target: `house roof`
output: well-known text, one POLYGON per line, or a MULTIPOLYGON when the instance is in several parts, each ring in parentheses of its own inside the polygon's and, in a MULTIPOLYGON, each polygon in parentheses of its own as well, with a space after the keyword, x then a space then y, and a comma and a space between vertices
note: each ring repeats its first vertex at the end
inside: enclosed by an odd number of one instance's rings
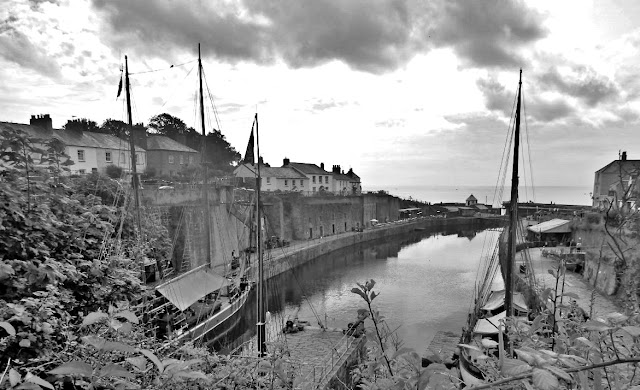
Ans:
MULTIPOLYGON (((262 177, 272 177, 284 179, 305 179, 307 177, 292 168, 286 167, 268 167, 263 164, 260 168, 262 177)), ((255 173, 256 173, 256 165, 243 164, 246 168, 255 173)))
POLYGON ((445 209, 449 212, 458 212, 459 210, 459 208, 458 207, 450 206, 444 206, 445 209))
MULTIPOLYGON (((20 131, 25 133, 32 137, 47 139, 54 138, 58 139, 67 145, 84 147, 110 149, 129 150, 129 142, 113 135, 93 132, 81 132, 65 130, 56 130, 48 131, 38 126, 5 122, 0 122, 0 130, 9 129, 20 131)), ((136 147, 136 150, 145 151, 141 147, 136 147)))
POLYGON ((571 221, 562 219, 554 219, 535 225, 528 227, 528 230, 537 233, 567 233, 571 232, 569 225, 571 221))
POLYGON ((328 172, 315 165, 316 164, 300 163, 291 162, 285 167, 292 167, 305 174, 312 174, 327 175, 331 172, 328 172))
POLYGON ((478 210, 488 210, 488 208, 484 205, 480 204, 477 204, 473 206, 478 210))
POLYGON ((612 166, 622 164, 623 167, 628 169, 629 167, 631 168, 640 169, 640 160, 613 160, 613 161, 606 165, 602 168, 596 171, 596 173, 601 173, 605 171, 612 166))
POLYGON ((147 150, 164 150, 182 152, 197 153, 199 152, 170 138, 166 136, 158 135, 151 135, 147 137, 147 150))
POLYGON ((477 201, 477 197, 476 199, 472 193, 466 200, 467 201, 477 201))
POLYGON ((354 180, 351 177, 344 174, 339 174, 333 173, 333 177, 335 181, 336 180, 348 181, 350 182, 354 180))

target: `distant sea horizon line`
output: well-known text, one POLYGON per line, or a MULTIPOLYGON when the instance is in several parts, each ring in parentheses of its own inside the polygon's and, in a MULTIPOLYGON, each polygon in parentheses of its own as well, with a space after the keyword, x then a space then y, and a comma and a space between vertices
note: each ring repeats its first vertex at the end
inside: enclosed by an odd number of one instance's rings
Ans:
MULTIPOLYGON (((464 185, 460 186, 444 185, 395 185, 384 185, 364 186, 363 191, 378 191, 383 190, 392 195, 406 199, 411 198, 420 201, 432 203, 449 202, 464 203, 467 198, 473 194, 479 203, 490 204, 497 207, 510 198, 509 188, 505 187, 501 193, 496 190, 496 185, 464 185)), ((558 185, 536 186, 535 187, 520 185, 519 190, 519 201, 551 204, 592 205, 591 195, 593 190, 592 186, 558 185)))

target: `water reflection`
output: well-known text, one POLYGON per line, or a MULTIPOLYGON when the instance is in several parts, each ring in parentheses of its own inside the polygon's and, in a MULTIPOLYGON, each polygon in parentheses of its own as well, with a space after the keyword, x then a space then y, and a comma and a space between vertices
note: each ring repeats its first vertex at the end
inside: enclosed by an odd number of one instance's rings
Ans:
MULTIPOLYGON (((376 282, 375 290, 381 294, 374 302, 374 306, 386 317, 389 325, 393 329, 399 327, 398 333, 407 345, 422 353, 438 330, 459 331, 463 325, 470 307, 475 277, 481 254, 496 241, 499 231, 452 230, 438 233, 422 231, 378 241, 374 244, 369 243, 352 246, 325 255, 268 281, 268 297, 267 308, 273 314, 270 333, 279 332, 283 319, 297 315, 315 325, 319 320, 331 327, 345 328, 347 324, 355 319, 357 309, 367 307, 363 299, 350 291, 357 283, 373 278, 376 282)), ((249 300, 235 333, 226 335, 215 343, 217 349, 237 345, 255 335, 255 296, 249 300)))

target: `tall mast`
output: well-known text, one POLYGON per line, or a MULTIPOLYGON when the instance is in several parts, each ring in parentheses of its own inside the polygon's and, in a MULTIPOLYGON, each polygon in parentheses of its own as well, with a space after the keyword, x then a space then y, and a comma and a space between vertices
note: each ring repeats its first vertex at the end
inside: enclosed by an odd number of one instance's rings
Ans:
POLYGON ((264 277, 263 262, 261 226, 260 199, 261 180, 260 165, 260 156, 258 115, 256 111, 255 118, 257 154, 257 170, 256 191, 257 223, 257 240, 258 262, 258 294, 258 303, 257 307, 258 313, 258 327, 257 331, 258 335, 258 345, 259 355, 263 357, 266 352, 265 312, 264 277))
POLYGON ((201 59, 200 43, 198 45, 198 58, 199 90, 199 96, 200 114, 202 134, 203 138, 201 159, 203 163, 204 171, 204 178, 203 182, 205 207, 205 233, 207 238, 206 241, 206 263, 212 266, 211 259, 211 232, 210 219, 211 217, 209 209, 210 208, 208 190, 208 163, 206 160, 206 136, 205 123, 202 80, 203 76, 203 69, 201 59))
MULTIPOLYGON (((128 59, 125 54, 125 86, 126 102, 129 132, 130 151, 131 155, 130 159, 133 185, 135 204, 137 224, 138 234, 138 240, 141 241, 142 239, 141 216, 140 211, 139 188, 139 184, 136 166, 137 165, 135 148, 134 137, 134 132, 132 120, 130 92, 130 86, 128 68, 128 59)), ((144 266, 142 271, 144 275, 144 266)))
POLYGON ((512 180, 510 207, 509 232, 507 254, 507 260, 505 268, 505 310, 507 316, 512 316, 513 312, 513 264, 515 260, 516 247, 518 204, 518 170, 519 148, 520 122, 521 97, 522 81, 522 70, 520 70, 519 82, 515 120, 514 145, 512 180))

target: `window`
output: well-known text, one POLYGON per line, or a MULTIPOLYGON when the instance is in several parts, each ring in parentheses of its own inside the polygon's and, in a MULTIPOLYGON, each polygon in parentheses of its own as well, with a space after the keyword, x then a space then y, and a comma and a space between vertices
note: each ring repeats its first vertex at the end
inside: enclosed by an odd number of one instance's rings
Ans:
POLYGON ((189 156, 189 164, 193 164, 194 162, 194 158, 193 156, 189 156))
POLYGON ((288 186, 288 180, 285 179, 284 181, 284 185, 287 186, 288 186))
POLYGON ((315 183, 316 183, 316 177, 314 176, 312 176, 312 182, 315 183))
POLYGON ((112 157, 111 152, 106 152, 105 154, 105 158, 106 162, 112 162, 112 157))
POLYGON ((183 165, 184 165, 184 155, 180 155, 180 164, 183 165))
POLYGON ((92 167, 92 172, 98 172, 98 169, 94 167, 93 169, 92 167))
POLYGON ((78 159, 78 161, 85 161, 85 151, 80 149, 80 150, 77 151, 78 159))
POLYGON ((136 165, 142 165, 144 163, 142 154, 137 152, 136 153, 136 165))
POLYGON ((271 180, 270 179, 272 178, 268 177, 266 179, 266 183, 269 184, 270 184, 271 180))
POLYGON ((328 176, 325 176, 325 183, 328 183, 328 176))
POLYGON ((124 164, 126 161, 125 157, 125 153, 123 152, 121 152, 120 155, 120 163, 124 164))
POLYGON ((304 184, 304 180, 300 180, 300 186, 302 187, 304 184))
POLYGON ((86 170, 84 169, 80 169, 78 172, 81 174, 85 174, 86 172, 86 170))
POLYGON ((316 192, 316 187, 313 187, 312 190, 314 192, 316 192))
POLYGON ((292 186, 295 186, 295 180, 292 180, 292 186))
POLYGON ((168 163, 170 164, 174 164, 174 157, 173 155, 169 155, 168 158, 168 163))

